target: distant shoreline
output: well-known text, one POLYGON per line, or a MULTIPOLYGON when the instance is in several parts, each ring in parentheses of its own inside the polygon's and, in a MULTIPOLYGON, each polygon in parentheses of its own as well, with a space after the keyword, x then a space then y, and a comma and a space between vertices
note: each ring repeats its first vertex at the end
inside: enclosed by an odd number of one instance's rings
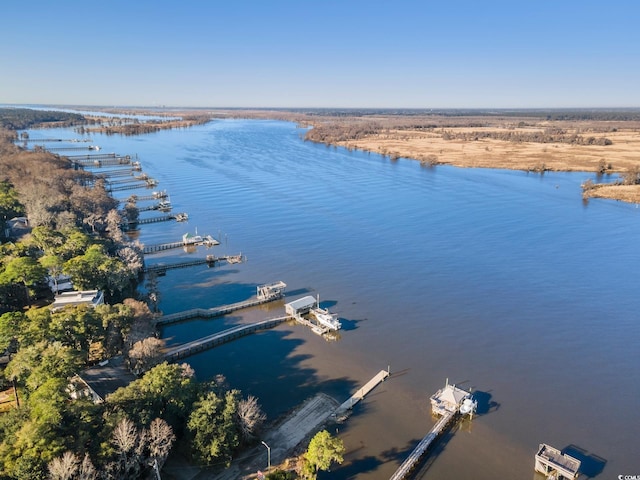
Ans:
MULTIPOLYGON (((450 165, 462 168, 493 168, 537 172, 584 172, 590 175, 622 175, 640 167, 640 109, 589 109, 498 111, 496 115, 476 110, 430 113, 419 110, 400 110, 388 112, 380 110, 275 109, 167 109, 167 115, 175 116, 183 115, 185 122, 151 122, 153 129, 178 128, 203 123, 211 119, 230 118, 268 119, 291 121, 312 127, 305 139, 320 143, 380 154, 393 159, 404 158, 416 160, 427 166, 450 165)), ((625 185, 595 183, 595 188, 584 189, 583 197, 612 199, 632 203, 640 203, 640 184, 625 185)), ((157 109, 125 109, 109 108, 110 113, 159 115, 157 109)))

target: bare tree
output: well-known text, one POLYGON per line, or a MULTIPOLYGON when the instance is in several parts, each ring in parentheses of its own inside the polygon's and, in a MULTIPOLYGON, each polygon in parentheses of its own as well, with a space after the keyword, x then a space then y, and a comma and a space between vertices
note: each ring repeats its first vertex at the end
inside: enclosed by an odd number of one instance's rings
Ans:
POLYGON ((135 343, 129 352, 129 358, 133 368, 134 372, 143 372, 162 362, 163 358, 163 349, 166 343, 162 340, 154 337, 149 337, 141 341, 135 343))
POLYGON ((249 440, 253 438, 255 433, 264 422, 266 419, 266 414, 262 411, 260 406, 256 397, 250 395, 245 399, 243 399, 239 402, 237 414, 242 435, 245 440, 249 440))
POLYGON ((156 464, 159 470, 163 466, 168 456, 175 438, 176 438, 170 425, 162 419, 156 418, 151 424, 148 431, 148 444, 150 460, 153 462, 157 462, 156 464))
POLYGON ((98 480, 98 473, 91 460, 88 454, 86 454, 78 470, 77 477, 78 480, 98 480))
POLYGON ((121 227, 123 223, 123 219, 119 212, 115 209, 111 209, 108 213, 106 217, 106 230, 109 237, 113 240, 117 242, 121 242, 124 238, 121 227))
POLYGON ((80 465, 80 461, 77 455, 70 451, 66 451, 63 455, 54 459, 49 463, 48 467, 51 480, 71 480, 76 474, 80 465))
POLYGON ((143 466, 143 456, 145 441, 145 435, 138 431, 134 423, 127 418, 123 418, 116 426, 112 432, 111 443, 115 446, 118 457, 117 462, 110 464, 108 468, 111 472, 111 477, 120 479, 137 478, 143 466))
POLYGON ((137 249, 132 246, 126 246, 118 250, 117 254, 120 259, 124 262, 127 267, 133 274, 137 275, 141 271, 144 266, 144 257, 141 250, 137 249))

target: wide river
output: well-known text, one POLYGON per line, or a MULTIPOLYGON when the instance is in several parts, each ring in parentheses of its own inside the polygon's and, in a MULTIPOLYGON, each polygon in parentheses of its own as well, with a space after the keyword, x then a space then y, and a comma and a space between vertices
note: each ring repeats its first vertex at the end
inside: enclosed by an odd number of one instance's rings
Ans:
MULTIPOLYGON (((302 326, 288 324, 246 337, 189 358, 200 380, 222 373, 233 387, 258 397, 270 419, 275 419, 319 391, 343 401, 381 369, 391 368, 392 377, 372 392, 338 431, 346 446, 345 462, 322 479, 387 479, 434 423, 428 399, 447 380, 478 393, 479 415, 442 441, 419 476, 431 479, 533 479, 534 454, 541 442, 569 449, 584 460, 586 474, 603 478, 640 474, 640 209, 635 205, 603 200, 581 201, 580 183, 593 175, 585 173, 530 174, 512 171, 426 167, 409 160, 390 161, 382 156, 303 142, 303 130, 290 123, 271 121, 218 120, 202 126, 132 137, 91 135, 104 152, 137 155, 145 171, 169 192, 174 212, 188 212, 188 223, 167 222, 141 226, 138 239, 147 244, 178 241, 186 231, 221 238, 213 254, 246 254, 246 264, 172 270, 160 279, 160 309, 165 313, 231 303, 249 298, 258 284, 281 280, 287 283, 287 299, 319 294, 322 305, 339 314, 344 326, 338 340, 327 341, 302 326)), ((164 328, 162 335, 173 345, 239 324, 283 313, 283 302, 211 320, 186 322, 164 328)), ((192 254, 177 250, 147 257, 148 264, 200 257, 213 252, 202 247, 192 254)), ((31 137, 79 137, 70 130, 31 131, 31 137)), ((116 192, 116 198, 124 198, 139 191, 116 192)))

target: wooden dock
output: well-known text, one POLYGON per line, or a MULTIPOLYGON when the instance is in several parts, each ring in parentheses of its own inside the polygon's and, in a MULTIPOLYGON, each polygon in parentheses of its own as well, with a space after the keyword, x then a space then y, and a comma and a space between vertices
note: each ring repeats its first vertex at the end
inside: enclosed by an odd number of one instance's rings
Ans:
POLYGON ((283 297, 283 295, 273 296, 274 297, 262 298, 254 297, 248 300, 227 305, 207 309, 197 308, 162 316, 155 321, 155 326, 176 323, 196 318, 212 318, 225 315, 235 311, 268 303, 274 301, 283 297))
POLYGON ((131 167, 125 167, 127 168, 114 169, 107 171, 93 174, 97 177, 108 179, 112 177, 122 177, 133 176, 136 170, 131 167))
POLYGON ((430 431, 419 443, 413 451, 390 478, 390 480, 405 480, 415 467, 420 461, 424 455, 437 438, 442 434, 458 415, 457 411, 452 411, 441 417, 430 431))
MULTIPOLYGON (((152 211, 158 210, 163 211, 170 211, 172 206, 168 205, 163 205, 159 203, 148 205, 141 207, 136 207, 137 212, 152 211)), ((151 250, 149 253, 156 251, 160 251, 156 249, 157 250, 151 250)))
MULTIPOLYGON (((143 248, 143 254, 151 254, 166 250, 184 247, 199 246, 213 247, 221 244, 219 241, 209 235, 208 235, 197 241, 191 241, 187 238, 182 241, 159 244, 145 245, 143 248)), ((214 262, 219 257, 214 257, 209 261, 214 262)), ((164 207, 159 207, 155 209, 161 209, 164 207)), ((139 211, 143 211, 141 208, 139 211)))
POLYGON ((203 258, 168 264, 157 264, 146 266, 143 271, 146 273, 150 272, 154 272, 159 275, 165 274, 167 270, 185 268, 202 265, 207 265, 212 268, 217 263, 224 261, 231 264, 240 263, 244 262, 244 257, 241 255, 231 255, 218 257, 213 255, 207 255, 207 257, 203 258))
MULTIPOLYGON (((129 227, 130 226, 138 224, 140 225, 156 223, 161 222, 173 220, 177 220, 176 217, 181 214, 169 214, 165 215, 140 219, 134 221, 128 222, 129 227)), ((186 215, 185 213, 181 215, 186 215)))
POLYGON ((47 150, 51 152, 60 151, 76 151, 87 150, 91 151, 96 150, 96 148, 92 146, 69 146, 65 147, 57 147, 47 148, 47 150))
POLYGON ((223 331, 170 349, 165 352, 164 357, 168 362, 173 362, 233 340, 250 334, 255 332, 272 328, 286 321, 289 317, 283 316, 264 320, 256 323, 244 325, 240 325, 223 331))
POLYGON ((73 155, 66 155, 64 156, 72 161, 88 160, 111 159, 119 157, 114 153, 101 153, 99 154, 73 155))
POLYGON ((111 184, 106 184, 106 189, 111 192, 121 191, 128 190, 143 188, 148 188, 149 184, 146 182, 139 182, 137 183, 130 183, 122 185, 115 186, 111 186, 111 184))
POLYGON ((351 397, 338 407, 335 413, 338 418, 345 415, 350 410, 377 386, 387 378, 390 374, 390 370, 381 370, 368 382, 354 393, 351 397))

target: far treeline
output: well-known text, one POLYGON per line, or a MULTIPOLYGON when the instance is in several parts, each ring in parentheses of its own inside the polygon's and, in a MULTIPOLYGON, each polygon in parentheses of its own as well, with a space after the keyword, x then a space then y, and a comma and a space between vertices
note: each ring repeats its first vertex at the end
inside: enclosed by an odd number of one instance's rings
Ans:
POLYGON ((85 117, 79 114, 59 111, 52 111, 36 110, 24 108, 0 108, 0 128, 13 130, 26 129, 38 125, 47 124, 50 126, 63 127, 81 124, 85 122, 85 117))

